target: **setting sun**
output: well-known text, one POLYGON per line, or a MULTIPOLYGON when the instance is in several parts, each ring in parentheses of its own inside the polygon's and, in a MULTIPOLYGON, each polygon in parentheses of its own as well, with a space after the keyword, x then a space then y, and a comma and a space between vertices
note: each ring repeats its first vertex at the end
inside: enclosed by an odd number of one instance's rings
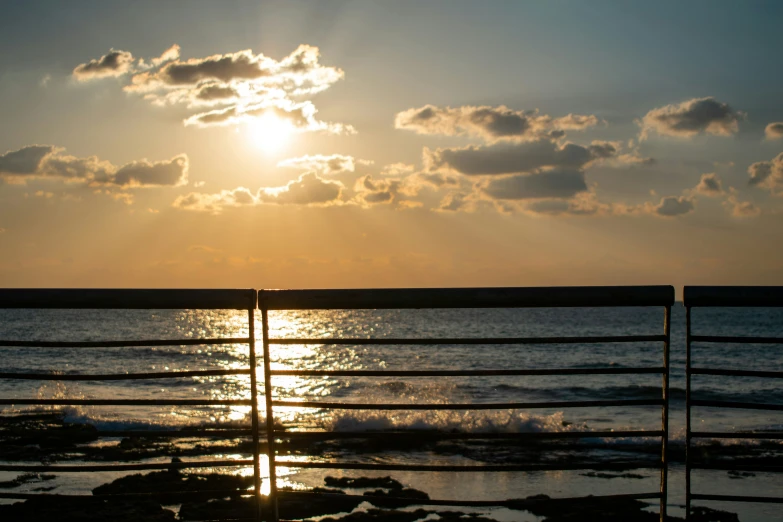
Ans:
POLYGON ((279 151, 287 144, 293 133, 293 128, 291 124, 272 113, 268 112, 259 118, 255 119, 248 123, 248 134, 251 141, 254 145, 268 153, 279 151))

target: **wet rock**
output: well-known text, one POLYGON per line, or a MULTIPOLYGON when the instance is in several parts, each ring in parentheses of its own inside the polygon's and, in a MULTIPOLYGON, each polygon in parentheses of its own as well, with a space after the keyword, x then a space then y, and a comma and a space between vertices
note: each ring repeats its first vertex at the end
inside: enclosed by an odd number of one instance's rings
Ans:
MULTIPOLYGON (((565 500, 551 499, 545 495, 535 495, 527 498, 519 502, 517 509, 522 509, 530 512, 537 516, 545 517, 543 522, 624 522, 628 521, 641 522, 656 522, 660 519, 659 514, 644 510, 649 504, 633 499, 603 499, 599 497, 574 500, 565 500)), ((667 521, 682 521, 682 519, 673 517, 667 517, 667 521)))
POLYGON ((740 522, 737 514, 719 510, 703 507, 692 507, 690 521, 693 522, 740 522))
POLYGON ((638 474, 628 473, 624 473, 616 474, 601 472, 589 472, 587 473, 583 473, 580 475, 587 477, 607 479, 621 478, 636 479, 643 479, 647 477, 638 474))
POLYGON ((84 499, 48 498, 44 497, 39 499, 31 499, 24 502, 10 505, 0 505, 0 520, 9 521, 42 522, 132 522, 140 521, 153 522, 173 522, 177 519, 172 511, 163 509, 157 502, 142 500, 125 501, 92 499, 88 498, 84 499))
MULTIPOLYGON (((10 481, 6 481, 0 482, 0 488, 5 489, 15 488, 24 484, 43 482, 53 480, 57 476, 46 474, 27 473, 18 476, 10 481)), ((44 488, 40 488, 36 490, 41 490, 44 488)))
POLYGON ((176 501, 182 499, 182 495, 177 495, 178 492, 198 492, 199 499, 221 498, 246 493, 252 486, 254 478, 216 474, 192 474, 182 473, 175 469, 171 470, 131 475, 120 478, 108 484, 101 485, 93 490, 95 496, 135 493, 153 493, 159 496, 155 498, 164 503, 176 501))

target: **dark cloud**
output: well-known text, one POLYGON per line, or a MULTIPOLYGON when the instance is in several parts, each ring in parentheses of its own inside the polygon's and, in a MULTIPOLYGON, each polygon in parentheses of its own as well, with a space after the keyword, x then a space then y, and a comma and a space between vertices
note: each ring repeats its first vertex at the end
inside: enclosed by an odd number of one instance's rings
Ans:
POLYGON ((424 148, 424 162, 430 171, 445 169, 468 175, 492 175, 529 172, 545 167, 581 168, 591 161, 607 157, 610 152, 606 145, 596 145, 585 147, 571 143, 561 145, 549 140, 540 140, 532 142, 507 143, 484 147, 473 147, 431 150, 424 148))
POLYGON ((111 179, 110 183, 125 187, 181 186, 187 184, 188 168, 188 157, 183 154, 166 161, 156 162, 149 162, 145 160, 133 162, 125 165, 118 170, 111 179))
POLYGON ((697 98, 651 110, 642 118, 642 138, 648 136, 650 132, 654 131, 660 135, 688 138, 702 133, 715 135, 726 136, 734 134, 738 131, 738 122, 744 118, 744 114, 733 109, 728 104, 719 102, 710 96, 705 98, 697 98))
POLYGON ((766 139, 771 140, 783 138, 783 122, 775 122, 767 125, 765 129, 765 133, 766 139))
POLYGON ((235 88, 228 85, 220 84, 207 84, 198 90, 195 95, 196 99, 207 101, 222 100, 235 98, 239 95, 235 88))
POLYGON ((157 162, 151 162, 144 160, 132 162, 120 167, 94 156, 86 157, 78 157, 62 154, 62 150, 51 146, 34 145, 0 156, 0 177, 35 178, 61 179, 70 182, 79 182, 93 186, 113 186, 127 188, 134 188, 164 186, 179 186, 187 183, 188 158, 184 153, 169 160, 157 162))
POLYGON ((111 77, 121 76, 131 71, 134 60, 133 55, 129 52, 118 50, 111 50, 110 52, 99 59, 94 59, 86 63, 78 65, 73 71, 73 76, 81 81, 111 77))
POLYGON ((669 196, 661 199, 660 203, 652 208, 653 213, 663 217, 674 217, 686 214, 692 212, 695 208, 694 202, 693 198, 682 196, 678 197, 674 196, 669 196))
POLYGON ((504 106, 493 107, 487 106, 440 107, 429 105, 418 108, 412 108, 397 114, 395 118, 395 127, 399 129, 411 130, 419 134, 444 135, 451 136, 466 135, 479 137, 489 142, 504 140, 526 141, 540 139, 544 137, 554 139, 564 136, 564 130, 580 130, 599 124, 598 118, 593 115, 579 115, 569 114, 561 119, 539 114, 537 110, 525 111, 512 110, 504 106))
POLYGON ((55 147, 46 145, 32 145, 13 151, 9 151, 0 156, 0 177, 4 174, 9 175, 33 175, 38 173, 45 157, 51 154, 56 150, 55 147))
POLYGON ((259 190, 257 198, 262 202, 281 204, 308 205, 326 205, 338 203, 342 194, 343 184, 336 181, 324 180, 314 173, 305 173, 296 180, 289 182, 286 186, 275 188, 263 188, 259 190))
POLYGON ((505 199, 509 200, 555 198, 567 199, 581 192, 588 191, 583 171, 574 169, 555 169, 526 175, 515 175, 490 179, 482 188, 482 192, 495 199, 505 199))
POLYGON ((724 193, 721 182, 715 173, 706 173, 701 176, 700 183, 696 186, 696 191, 702 194, 710 196, 717 196, 724 193))
POLYGON ((753 164, 747 169, 750 176, 749 185, 761 187, 777 195, 783 194, 783 153, 781 153, 770 161, 758 162, 753 164))
POLYGON ((455 176, 444 174, 440 172, 421 172, 423 173, 418 173, 417 178, 421 180, 424 183, 436 188, 447 186, 459 186, 459 178, 455 176))

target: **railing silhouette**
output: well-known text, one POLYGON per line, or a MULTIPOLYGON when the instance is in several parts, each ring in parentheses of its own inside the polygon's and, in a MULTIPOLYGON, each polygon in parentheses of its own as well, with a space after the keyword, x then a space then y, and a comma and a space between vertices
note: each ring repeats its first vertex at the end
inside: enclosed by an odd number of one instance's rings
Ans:
MULTIPOLYGON (((277 504, 280 495, 309 496, 320 494, 276 490, 277 466, 305 468, 476 472, 651 468, 660 469, 660 491, 636 494, 609 495, 592 499, 659 499, 661 521, 666 515, 668 448, 670 319, 675 290, 670 286, 646 287, 483 288, 459 289, 310 290, 219 290, 72 290, 12 289, 0 290, 0 308, 125 309, 226 309, 247 311, 249 334, 247 338, 93 341, 34 341, 0 338, 0 350, 4 347, 80 347, 84 348, 240 344, 248 344, 248 368, 232 370, 211 370, 99 375, 87 374, 0 373, 3 379, 70 380, 109 380, 178 378, 250 374, 250 399, 203 400, 199 399, 148 400, 144 399, 38 399, 0 398, 1 405, 184 405, 203 406, 242 405, 251 407, 251 427, 241 430, 109 431, 98 435, 117 437, 147 435, 159 437, 204 436, 253 437, 253 460, 189 461, 184 462, 93 465, 1 465, 0 471, 57 472, 131 471, 228 466, 253 466, 254 490, 226 490, 227 495, 254 494, 257 520, 278 521, 277 504), (299 462, 276 459, 276 445, 279 438, 334 439, 388 437, 390 433, 288 432, 274 427, 274 408, 282 406, 333 409, 412 410, 447 410, 569 408, 625 406, 661 406, 661 430, 496 434, 447 433, 415 435, 443 439, 502 439, 523 440, 630 437, 660 438, 661 452, 660 462, 632 461, 609 463, 458 466, 321 462, 299 462), (270 338, 268 312, 275 310, 463 308, 545 308, 551 307, 664 307, 663 333, 654 335, 487 338, 446 338, 316 339, 270 338), (651 374, 661 375, 661 399, 445 404, 395 404, 280 401, 273 397, 274 376, 401 376, 406 377, 576 375, 610 375, 651 374), (662 366, 630 368, 592 368, 457 370, 439 371, 271 370, 270 350, 273 345, 310 344, 331 345, 439 345, 636 343, 641 342, 661 342, 662 366), (260 457, 261 453, 254 323, 257 302, 262 316, 263 366, 266 413, 266 439, 270 481, 269 510, 262 514, 260 457)), ((396 500, 419 505, 504 506, 524 507, 526 500, 473 501, 467 500, 424 500, 404 498, 396 500)), ((25 499, 37 495, 55 495, 0 492, 0 498, 25 499)), ((190 498, 199 492, 187 491, 176 495, 190 498)), ((381 500, 392 503, 396 498, 383 496, 381 500)), ((155 496, 154 491, 139 496, 155 496)))
MULTIPOLYGON (((262 313, 268 448, 270 472, 270 499, 272 520, 277 521, 277 499, 283 495, 309 498, 330 494, 276 490, 276 467, 333 469, 480 472, 651 468, 660 469, 660 487, 658 492, 599 496, 592 499, 660 499, 660 520, 666 517, 668 446, 669 350, 671 307, 674 301, 674 289, 670 286, 651 287, 592 287, 346 290, 263 290, 259 292, 258 305, 262 313), (468 466, 356 463, 279 460, 276 455, 276 440, 283 438, 310 439, 314 440, 355 438, 364 439, 393 437, 395 433, 288 432, 276 429, 272 422, 274 407, 369 410, 469 410, 604 407, 612 406, 661 406, 661 430, 500 434, 438 433, 438 439, 496 439, 527 440, 569 438, 655 437, 661 439, 661 460, 652 467, 649 461, 614 463, 497 465, 468 466), (664 308, 663 333, 658 335, 484 338, 270 338, 268 312, 282 310, 480 308, 605 307, 642 307, 659 306, 664 308), (658 374, 662 375, 661 398, 649 400, 617 400, 447 404, 355 403, 275 400, 273 378, 277 376, 328 377, 360 376, 365 377, 398 376, 402 377, 576 375, 658 374), (347 370, 271 370, 271 345, 394 345, 583 344, 609 343, 662 342, 662 365, 658 367, 577 369, 573 368, 421 371, 347 370)), ((472 501, 468 500, 415 500, 385 496, 377 500, 420 505, 494 506, 535 504, 535 500, 472 501)), ((371 502, 373 496, 354 496, 371 502)))
POLYGON ((783 287, 727 287, 685 286, 683 300, 686 310, 686 518, 691 516, 691 502, 695 500, 770 503, 783 503, 783 497, 777 497, 696 493, 691 492, 691 474, 693 469, 759 472, 783 472, 783 466, 750 465, 739 463, 697 461, 694 457, 693 439, 750 439, 783 440, 783 432, 733 432, 693 431, 691 421, 693 407, 699 407, 783 411, 783 404, 771 404, 693 399, 692 375, 706 375, 730 377, 752 377, 766 379, 783 379, 783 371, 759 371, 719 368, 692 367, 692 343, 757 344, 783 344, 783 337, 697 335, 693 333, 692 309, 716 307, 783 307, 783 287))
MULTIPOLYGON (((251 406, 251 426, 245 429, 215 430, 134 430, 98 432, 98 436, 111 437, 130 436, 178 437, 197 436, 222 437, 226 438, 251 437, 253 441, 253 458, 240 460, 185 461, 166 463, 145 463, 90 465, 24 465, 10 464, 0 465, 0 471, 12 471, 34 473, 81 473, 86 472, 164 470, 215 467, 253 467, 254 491, 230 490, 210 493, 232 495, 254 494, 257 520, 261 515, 261 487, 254 323, 257 294, 255 290, 148 290, 4 289, 0 292, 0 308, 51 309, 178 309, 247 310, 249 336, 240 338, 204 338, 92 341, 40 341, 0 339, 0 354, 5 347, 52 348, 68 348, 145 347, 246 344, 248 348, 248 367, 239 369, 105 374, 83 374, 20 373, 0 372, 0 379, 52 381, 101 381, 187 378, 209 376, 250 375, 250 398, 210 400, 198 399, 42 399, 0 398, 0 405, 30 405, 45 406, 68 405, 133 406, 251 406)), ((101 495, 100 498, 113 498, 153 497, 160 495, 182 498, 198 497, 201 492, 189 490, 169 493, 152 492, 115 495, 101 495)), ((38 497, 80 497, 97 498, 91 495, 54 495, 46 493, 13 493, 0 491, 0 498, 13 499, 26 499, 38 497)))

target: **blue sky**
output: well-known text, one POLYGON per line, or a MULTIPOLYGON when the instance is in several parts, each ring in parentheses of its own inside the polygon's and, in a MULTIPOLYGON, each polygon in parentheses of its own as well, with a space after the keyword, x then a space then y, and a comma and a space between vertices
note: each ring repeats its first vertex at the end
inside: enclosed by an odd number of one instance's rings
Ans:
POLYGON ((0 284, 38 286, 386 286, 682 283, 783 284, 783 258, 779 247, 781 199, 783 141, 771 125, 783 121, 778 50, 783 7, 779 2, 196 2, 23 2, 0 5, 0 206, 0 284), (318 57, 309 66, 313 72, 307 93, 284 90, 207 105, 193 102, 200 88, 257 89, 263 81, 202 76, 179 91, 164 72, 191 60, 202 64, 214 55, 266 57, 279 67, 303 45, 318 57), (113 51, 128 53, 128 68, 79 75, 78 68, 113 51), (37 159, 33 145, 50 146, 34 170, 11 173, 13 158, 37 159), (486 117, 533 127, 495 135, 486 117), (215 124, 202 124, 201 115, 232 108, 238 113, 215 124), (330 173, 314 159, 337 156, 343 167, 330 173), (516 160, 493 173, 480 170, 512 153, 516 160), (141 90, 128 88, 146 72, 153 76, 141 90), (292 120, 293 108, 309 113, 307 122, 292 120), (481 157, 479 171, 467 172, 462 166, 481 157), (560 158, 530 163, 545 151, 560 158), (583 159, 565 158, 568 143, 583 159), (431 106, 426 121, 415 111, 431 106), (177 44, 177 57, 161 54, 177 44))

